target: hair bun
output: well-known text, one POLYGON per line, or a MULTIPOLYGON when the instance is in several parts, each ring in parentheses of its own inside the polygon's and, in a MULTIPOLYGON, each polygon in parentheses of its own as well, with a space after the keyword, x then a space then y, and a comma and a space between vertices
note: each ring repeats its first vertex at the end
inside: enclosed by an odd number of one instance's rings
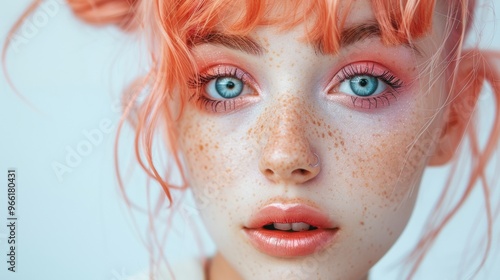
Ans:
POLYGON ((96 25, 101 25, 114 24, 125 30, 134 30, 137 26, 137 22, 135 21, 135 17, 137 8, 138 0, 66 0, 76 15, 84 21, 96 25))

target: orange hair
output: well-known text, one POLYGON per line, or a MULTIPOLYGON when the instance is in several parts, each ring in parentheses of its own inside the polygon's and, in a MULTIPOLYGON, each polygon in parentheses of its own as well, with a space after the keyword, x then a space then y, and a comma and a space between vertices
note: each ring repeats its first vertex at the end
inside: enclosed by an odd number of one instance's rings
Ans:
MULTIPOLYGON (((153 0, 149 1, 129 0, 67 0, 76 15, 85 21, 96 25, 114 24, 129 32, 143 32, 151 47, 151 68, 147 76, 138 81, 139 88, 148 90, 147 96, 138 103, 139 92, 125 96, 125 111, 118 132, 118 138, 125 118, 130 119, 135 126, 135 151, 138 162, 147 175, 161 186, 170 206, 173 206, 172 189, 185 189, 189 183, 185 175, 177 142, 177 132, 173 125, 189 98, 188 79, 196 74, 194 61, 190 51, 190 42, 217 28, 222 33, 245 35, 261 25, 280 24, 285 30, 303 22, 306 17, 315 19, 308 27, 309 32, 305 36, 305 40, 319 44, 324 53, 334 53, 339 49, 340 31, 349 11, 349 4, 342 6, 338 0, 313 1, 229 0, 153 0), (182 184, 176 185, 169 182, 171 167, 165 172, 156 166, 153 154, 153 140, 155 135, 164 135, 173 163, 180 173, 182 184), (235 3, 245 8, 236 10, 241 13, 236 20, 227 23, 225 16, 235 3), (180 105, 177 109, 169 105, 173 99, 178 100, 180 105), (268 13, 269 10, 279 10, 281 13, 268 13), (218 24, 225 20, 223 28, 218 24)), ((475 55, 475 72, 470 73, 470 80, 465 84, 455 80, 459 63, 462 59, 464 41, 472 22, 475 0, 447 0, 446 29, 448 36, 442 48, 451 83, 448 100, 467 97, 454 92, 458 84, 467 87, 476 97, 486 81, 491 85, 496 107, 493 126, 488 141, 482 150, 479 145, 475 121, 471 122, 466 131, 472 164, 465 192, 461 194, 459 201, 441 215, 443 207, 450 198, 451 187, 461 156, 465 156, 466 149, 453 158, 452 169, 444 190, 428 222, 427 231, 408 258, 409 269, 407 278, 412 278, 427 253, 440 233, 467 200, 473 190, 479 188, 484 195, 484 205, 488 223, 487 234, 488 245, 485 250, 483 259, 478 269, 484 265, 492 240, 493 220, 499 215, 494 210, 490 193, 495 183, 487 180, 485 171, 498 145, 500 134, 500 73, 494 63, 499 57, 498 53, 475 50, 468 54, 475 55)), ((435 0, 371 0, 376 19, 381 29, 382 41, 387 45, 410 43, 431 31, 435 0)), ((476 105, 473 101, 469 108, 449 108, 451 117, 467 116, 476 105)), ((22 21, 41 1, 36 0, 15 26, 8 36, 7 44, 22 21)), ((133 208, 137 207, 129 200, 121 180, 119 161, 115 158, 120 186, 127 204, 133 208)), ((154 216, 166 202, 165 197, 160 197, 153 210, 148 209, 149 216, 154 216)), ((156 245, 162 258, 161 242, 156 238, 148 247, 152 251, 156 245)), ((150 230, 155 231, 154 220, 150 218, 150 230)), ((435 56, 435 61, 443 56, 435 56)), ((5 60, 5 48, 2 56, 5 60)))

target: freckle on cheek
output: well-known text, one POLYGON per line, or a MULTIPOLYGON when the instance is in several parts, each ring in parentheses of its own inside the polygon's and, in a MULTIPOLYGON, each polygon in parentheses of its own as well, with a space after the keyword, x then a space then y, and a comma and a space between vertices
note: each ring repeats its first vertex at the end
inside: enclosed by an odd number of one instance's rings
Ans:
MULTIPOLYGON (((338 163, 349 168, 349 166, 356 167, 344 179, 346 184, 354 191, 360 188, 366 189, 387 201, 398 204, 400 200, 414 184, 418 178, 417 174, 423 170, 423 158, 428 147, 425 147, 425 141, 414 141, 424 125, 418 121, 411 120, 422 120, 422 117, 411 117, 405 123, 397 124, 391 124, 391 129, 398 127, 393 133, 389 130, 383 133, 376 133, 368 134, 366 129, 356 129, 341 132, 329 129, 326 132, 330 141, 328 152, 333 152, 332 157, 338 163)), ((336 172, 338 177, 340 172, 336 172)))

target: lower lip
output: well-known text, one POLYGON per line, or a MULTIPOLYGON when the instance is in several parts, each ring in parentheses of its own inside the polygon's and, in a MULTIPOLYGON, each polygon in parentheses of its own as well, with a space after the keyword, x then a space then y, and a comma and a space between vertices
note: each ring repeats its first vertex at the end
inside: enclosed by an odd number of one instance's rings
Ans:
POLYGON ((307 231, 296 232, 273 230, 269 230, 262 228, 257 229, 244 229, 252 244, 260 251, 271 256, 278 257, 297 257, 310 255, 320 251, 332 242, 338 231, 338 229, 319 229, 307 231))

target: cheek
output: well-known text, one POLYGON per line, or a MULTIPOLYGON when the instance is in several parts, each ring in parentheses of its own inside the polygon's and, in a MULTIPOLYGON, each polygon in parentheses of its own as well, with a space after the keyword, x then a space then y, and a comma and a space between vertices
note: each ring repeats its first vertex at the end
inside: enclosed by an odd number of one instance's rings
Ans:
POLYGON ((334 216, 344 221, 344 235, 353 249, 352 253, 373 265, 392 245, 406 226, 413 209, 420 181, 430 153, 435 145, 441 123, 440 115, 431 122, 433 110, 425 110, 421 108, 436 108, 424 99, 407 102, 416 106, 401 106, 397 112, 393 111, 385 115, 367 117, 355 112, 348 113, 343 116, 329 119, 321 118, 312 122, 314 129, 310 132, 323 142, 323 168, 319 178, 323 186, 321 195, 324 199, 322 205, 334 205, 334 216))
POLYGON ((389 235, 395 234, 396 238, 406 224, 413 208, 421 177, 426 164, 426 147, 422 144, 426 142, 425 136, 417 136, 423 126, 417 122, 404 124, 395 130, 390 130, 383 133, 364 130, 358 134, 349 132, 344 138, 347 143, 344 151, 340 156, 343 160, 345 168, 340 176, 346 187, 344 196, 357 199, 356 207, 352 207, 358 218, 360 225, 367 224, 369 231, 371 226, 386 226, 386 230, 389 235))
MULTIPOLYGON (((249 167, 247 162, 243 160, 254 156, 255 152, 245 144, 246 140, 237 133, 230 135, 226 132, 224 118, 218 118, 213 116, 207 117, 188 106, 178 124, 179 138, 180 147, 183 153, 189 184, 193 191, 200 214, 211 222, 221 223, 221 211, 232 214, 241 207, 241 199, 245 194, 235 192, 235 187, 249 179, 242 176, 249 167)), ((229 223, 225 222, 224 226, 236 223, 229 223)))
POLYGON ((179 141, 184 157, 190 183, 194 187, 195 195, 197 186, 207 189, 211 192, 219 192, 219 187, 213 183, 217 180, 213 178, 218 177, 220 181, 228 181, 224 179, 231 177, 232 171, 229 164, 225 165, 219 161, 219 155, 224 153, 227 148, 220 139, 220 135, 215 130, 215 126, 213 122, 209 121, 204 121, 202 117, 191 110, 187 109, 179 123, 179 128, 180 134, 179 141))
POLYGON ((349 191, 365 196, 370 196, 374 201, 378 201, 389 207, 393 205, 399 205, 403 200, 416 193, 421 176, 430 155, 433 151, 439 137, 441 129, 441 114, 434 114, 438 106, 435 99, 420 95, 415 92, 410 92, 405 95, 411 97, 404 100, 383 112, 369 115, 353 111, 340 120, 346 124, 340 129, 330 130, 325 134, 329 136, 328 153, 333 171, 328 176, 340 176, 349 191), (342 168, 334 168, 341 164, 342 168))
POLYGON ((426 147, 422 144, 428 142, 427 135, 417 135, 423 129, 423 125, 416 122, 403 124, 396 129, 392 129, 381 133, 378 131, 373 132, 368 129, 363 130, 358 133, 350 131, 345 137, 347 143, 345 151, 342 155, 345 165, 350 167, 348 173, 343 175, 350 179, 349 186, 376 195, 378 199, 390 204, 399 203, 402 199, 412 188, 416 187, 416 180, 420 179, 420 174, 425 166, 426 160, 426 147))

